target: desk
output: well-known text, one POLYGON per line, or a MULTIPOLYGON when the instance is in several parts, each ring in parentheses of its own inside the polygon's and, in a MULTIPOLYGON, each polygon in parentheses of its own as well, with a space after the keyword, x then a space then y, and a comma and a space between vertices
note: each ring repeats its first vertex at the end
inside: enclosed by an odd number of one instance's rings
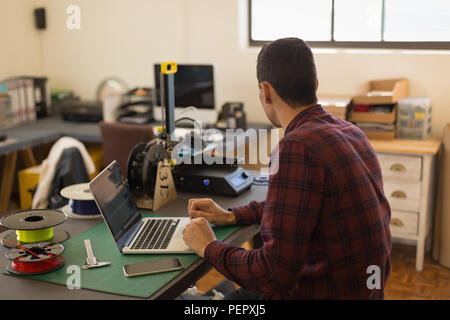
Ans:
POLYGON ((101 138, 100 129, 97 123, 89 123, 67 122, 57 117, 48 118, 40 119, 35 122, 25 123, 11 128, 6 131, 9 139, 13 140, 12 143, 0 144, 0 155, 4 155, 16 151, 54 141, 64 136, 69 136, 84 142, 90 142, 101 143, 101 138))
MULTIPOLYGON (((69 300, 80 299, 140 299, 138 298, 118 295, 82 289, 78 290, 70 290, 65 286, 27 279, 15 276, 11 276, 0 273, 0 299, 18 299, 22 300, 45 299, 65 299, 69 300)), ((195 263, 181 273, 181 274, 154 293, 149 299, 172 299, 178 296, 185 290, 210 270, 211 266, 202 259, 200 259, 195 263)), ((262 201, 266 198, 267 186, 253 186, 250 190, 236 198, 218 197, 213 197, 217 203, 225 208, 238 205, 243 205, 247 204, 252 200, 262 201)), ((187 203, 190 198, 199 196, 193 194, 179 193, 177 199, 158 210, 157 213, 166 216, 188 216, 187 209, 187 203)), ((61 227, 68 231, 72 237, 85 231, 99 223, 103 223, 101 219, 95 220, 74 220, 69 218, 61 227)), ((233 245, 238 246, 251 238, 259 232, 259 226, 253 225, 243 227, 225 240, 233 245)), ((0 259, 1 273, 6 263, 5 252, 5 248, 0 248, 0 259)), ((0 236, 4 236, 3 232, 0 236)))
POLYGON ((376 140, 370 139, 371 144, 377 153, 383 175, 385 195, 391 205, 391 232, 393 238, 414 242, 417 246, 416 251, 416 270, 422 272, 425 249, 430 249, 431 243, 431 232, 436 200, 435 183, 437 174, 436 170, 437 156, 441 147, 442 137, 429 137, 428 139, 419 141, 415 140, 376 140))

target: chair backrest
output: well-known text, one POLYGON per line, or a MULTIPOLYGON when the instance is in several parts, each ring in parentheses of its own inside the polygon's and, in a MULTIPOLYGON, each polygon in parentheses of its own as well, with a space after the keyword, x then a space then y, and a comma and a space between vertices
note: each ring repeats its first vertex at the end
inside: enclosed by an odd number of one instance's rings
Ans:
POLYGON ((57 164, 50 189, 50 193, 48 197, 49 208, 56 209, 63 207, 69 202, 69 200, 61 196, 60 192, 65 187, 82 183, 86 183, 90 181, 85 165, 84 161, 78 148, 72 147, 64 150, 57 164))
POLYGON ((105 162, 105 166, 115 160, 117 161, 123 176, 126 177, 127 173, 127 165, 128 157, 133 148, 139 143, 146 143, 154 138, 153 127, 150 125, 143 125, 120 123, 107 122, 101 121, 100 124, 105 162))

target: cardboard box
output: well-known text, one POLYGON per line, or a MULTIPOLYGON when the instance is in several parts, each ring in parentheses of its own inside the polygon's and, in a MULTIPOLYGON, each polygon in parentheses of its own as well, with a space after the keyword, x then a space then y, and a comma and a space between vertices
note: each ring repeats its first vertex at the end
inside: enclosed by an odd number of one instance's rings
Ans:
POLYGON ((385 80, 375 80, 371 81, 364 85, 362 89, 362 93, 354 96, 353 101, 355 105, 361 104, 365 105, 382 104, 394 104, 401 99, 409 95, 409 83, 408 79, 387 79, 385 80))
POLYGON ((344 120, 347 120, 348 116, 348 112, 352 103, 352 99, 351 96, 337 95, 320 94, 318 97, 318 103, 321 104, 324 109, 329 113, 335 116, 344 120))
POLYGON ((386 113, 364 112, 357 112, 353 110, 352 109, 350 113, 349 120, 352 122, 365 122, 380 123, 391 124, 395 123, 397 115, 397 105, 394 105, 394 106, 391 113, 386 113))

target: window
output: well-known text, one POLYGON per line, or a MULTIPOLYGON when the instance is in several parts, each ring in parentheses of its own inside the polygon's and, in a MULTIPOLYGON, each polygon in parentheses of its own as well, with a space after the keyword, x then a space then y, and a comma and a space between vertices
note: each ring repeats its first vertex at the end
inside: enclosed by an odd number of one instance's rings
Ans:
POLYGON ((450 1, 446 0, 385 0, 385 26, 384 39, 388 41, 441 41, 450 42, 450 1))
POLYGON ((331 29, 331 6, 332 0, 299 1, 285 0, 254 0, 252 3, 252 17, 251 21, 252 27, 252 39, 261 41, 268 40, 272 40, 283 37, 290 36, 299 37, 305 40, 320 41, 327 41, 331 40, 330 27, 331 29), (317 21, 322 21, 318 25, 317 21), (314 24, 315 28, 311 28, 314 24), (267 23, 271 21, 274 23, 267 23))
POLYGON ((380 0, 334 0, 334 39, 337 41, 381 41, 381 24, 382 4, 380 0))
POLYGON ((450 0, 313 0, 249 0, 249 27, 250 45, 260 45, 279 38, 292 36, 304 39, 313 47, 370 48, 440 49, 450 49, 450 0))

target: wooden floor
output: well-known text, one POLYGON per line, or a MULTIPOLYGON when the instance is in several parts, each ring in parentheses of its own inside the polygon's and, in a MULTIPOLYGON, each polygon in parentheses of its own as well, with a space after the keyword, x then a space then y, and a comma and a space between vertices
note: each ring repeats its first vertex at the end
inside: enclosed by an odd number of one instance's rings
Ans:
MULTIPOLYGON (((423 272, 415 272, 415 256, 416 250, 414 246, 394 244, 391 257, 392 267, 392 271, 385 290, 385 300, 427 300, 431 299, 446 300, 450 300, 450 270, 439 265, 427 254, 425 260, 423 272)), ((225 279, 219 272, 214 269, 197 282, 197 288, 202 291, 206 292, 225 279)))
POLYGON ((394 244, 391 255, 392 271, 385 290, 385 299, 413 300, 417 299, 422 300, 450 300, 450 269, 441 266, 434 261, 428 252, 425 257, 424 268, 422 272, 415 272, 415 258, 416 248, 413 246, 394 244))

